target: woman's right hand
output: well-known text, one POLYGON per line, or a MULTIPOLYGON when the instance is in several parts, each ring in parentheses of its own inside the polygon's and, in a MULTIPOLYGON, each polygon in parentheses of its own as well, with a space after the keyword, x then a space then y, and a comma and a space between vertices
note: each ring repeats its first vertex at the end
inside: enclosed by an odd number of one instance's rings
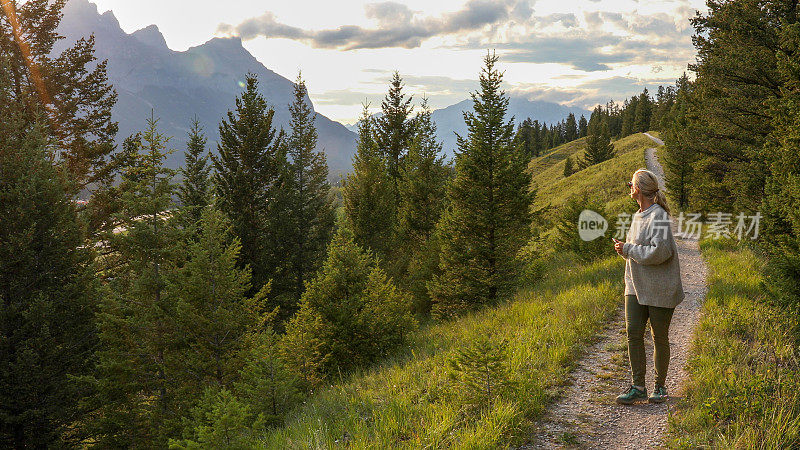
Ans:
POLYGON ((614 238, 612 238, 614 241, 614 248, 617 253, 622 256, 623 255, 622 251, 624 244, 625 243, 614 238))

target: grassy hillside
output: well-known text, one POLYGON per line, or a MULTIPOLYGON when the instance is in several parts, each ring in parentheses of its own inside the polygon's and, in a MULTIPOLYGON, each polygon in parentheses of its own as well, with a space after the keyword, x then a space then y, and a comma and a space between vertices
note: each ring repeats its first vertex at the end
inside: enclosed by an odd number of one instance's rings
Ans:
POLYGON ((265 441, 267 448, 326 448, 345 444, 353 448, 424 447, 446 447, 493 448, 512 440, 524 430, 530 419, 540 415, 551 396, 551 390, 562 383, 581 349, 616 309, 621 297, 623 265, 620 258, 607 258, 581 268, 571 254, 562 254, 546 262, 546 277, 535 286, 520 291, 512 302, 449 322, 428 327, 417 334, 404 352, 383 365, 318 393, 290 416, 286 426, 267 435, 265 441), (487 334, 495 344, 507 339, 504 355, 511 389, 498 397, 483 415, 472 415, 462 404, 463 392, 453 386, 448 376, 449 363, 459 351, 487 334))
MULTIPOLYGON (((569 372, 585 346, 622 303, 624 261, 616 255, 583 264, 570 252, 553 252, 540 259, 531 270, 542 273, 541 280, 521 290, 505 304, 451 321, 422 327, 412 338, 407 347, 379 366, 343 380, 314 394, 304 405, 292 412, 283 428, 273 430, 263 438, 267 448, 316 448, 346 446, 354 448, 421 447, 495 448, 516 441, 540 415, 569 372), (451 364, 460 353, 475 346, 485 336, 489 336, 490 343, 500 352, 506 375, 500 381, 505 387, 482 413, 473 413, 466 400, 480 393, 467 391, 453 380, 451 364)), ((576 173, 565 182, 562 174, 565 155, 583 151, 582 140, 562 146, 532 163, 542 183, 537 202, 557 204, 564 201, 567 194, 581 188, 605 192, 608 200, 619 203, 630 202, 624 182, 636 168, 643 166, 643 150, 652 143, 646 136, 636 135, 617 142, 618 156, 612 160, 576 173), (554 183, 543 182, 550 172, 554 173, 554 183)))
MULTIPOLYGON (((613 142, 617 153, 615 158, 577 172, 568 177, 563 177, 564 161, 567 153, 579 151, 568 147, 572 142, 553 150, 565 155, 560 161, 554 162, 555 158, 547 159, 549 154, 532 161, 528 168, 535 167, 538 172, 532 170, 533 182, 539 188, 535 205, 541 207, 549 204, 553 206, 562 205, 572 194, 591 194, 600 196, 605 202, 615 202, 612 206, 622 201, 630 201, 627 196, 628 189, 625 185, 635 170, 644 166, 644 150, 655 145, 651 139, 642 134, 635 134, 613 142)), ((585 144, 580 144, 579 155, 585 148, 585 144)))
POLYGON ((762 284, 764 280, 764 261, 748 248, 735 245, 733 241, 707 240, 701 241, 701 251, 709 266, 708 292, 703 308, 703 316, 693 346, 693 355, 689 369, 690 377, 685 400, 670 422, 672 438, 671 448, 798 448, 800 444, 800 370, 797 344, 800 325, 796 309, 771 303, 762 284))
POLYGON ((560 162, 561 171, 563 174, 563 162, 568 156, 572 156, 578 153, 582 154, 585 148, 586 142, 586 138, 580 138, 550 150, 545 154, 531 160, 528 166, 529 170, 534 177, 550 167, 558 166, 560 162))

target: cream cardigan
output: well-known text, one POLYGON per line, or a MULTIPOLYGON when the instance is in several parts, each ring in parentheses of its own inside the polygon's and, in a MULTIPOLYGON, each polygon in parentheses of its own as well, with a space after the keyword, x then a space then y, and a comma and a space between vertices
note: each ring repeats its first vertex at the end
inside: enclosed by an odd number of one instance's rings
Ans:
POLYGON ((645 210, 633 214, 631 226, 622 249, 622 256, 626 259, 625 274, 625 295, 636 295, 639 304, 659 307, 674 308, 684 299, 677 248, 670 225, 671 221, 666 211, 659 204, 654 204, 645 210))

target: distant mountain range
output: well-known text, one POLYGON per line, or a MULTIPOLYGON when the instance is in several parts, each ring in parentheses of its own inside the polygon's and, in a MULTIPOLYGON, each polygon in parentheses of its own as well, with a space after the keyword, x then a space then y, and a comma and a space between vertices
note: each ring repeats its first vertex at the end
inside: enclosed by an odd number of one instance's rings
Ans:
MULTIPOLYGON (((168 48, 163 36, 154 24, 130 34, 124 33, 112 12, 98 13, 97 6, 87 0, 69 0, 64 10, 64 15, 58 31, 67 38, 59 42, 55 51, 59 52, 79 39, 94 33, 96 40, 96 55, 99 60, 108 59, 108 77, 118 94, 118 101, 112 112, 114 120, 119 122, 118 144, 132 133, 143 130, 152 110, 159 119, 159 130, 167 136, 172 136, 171 147, 177 150, 167 161, 167 166, 175 168, 183 164, 185 147, 190 121, 196 114, 207 135, 209 149, 215 151, 218 138, 218 124, 227 111, 234 108, 236 96, 242 92, 242 83, 248 71, 258 76, 261 92, 275 110, 275 126, 288 128, 289 118, 288 105, 293 99, 293 82, 268 69, 249 53, 238 38, 215 38, 203 44, 179 53, 168 48)), ((356 135, 337 122, 317 113, 315 122, 319 133, 318 149, 325 151, 331 176, 350 170, 356 135)))
MULTIPOLYGON (((258 75, 261 92, 275 110, 275 125, 289 128, 288 104, 293 100, 293 82, 271 71, 249 53, 238 38, 214 38, 205 43, 182 52, 170 50, 157 26, 151 25, 127 35, 112 12, 99 13, 96 5, 87 0, 69 0, 64 10, 64 15, 58 30, 65 38, 57 44, 55 51, 59 52, 79 39, 94 33, 96 40, 96 55, 99 60, 108 59, 108 77, 118 94, 118 101, 113 110, 113 119, 119 122, 118 144, 134 132, 143 130, 152 110, 159 119, 159 130, 167 136, 171 136, 170 147, 176 150, 166 162, 170 168, 182 166, 190 121, 196 114, 208 137, 208 149, 216 151, 219 122, 234 105, 235 97, 241 93, 245 75, 249 72, 258 75)), ((317 112, 316 123, 319 136, 318 149, 325 151, 332 179, 351 170, 356 141, 355 124, 347 127, 317 112)), ((518 123, 528 117, 550 124, 565 119, 570 112, 588 117, 591 112, 544 101, 531 101, 521 97, 510 97, 509 116, 516 116, 518 123)), ((467 134, 462 112, 472 108, 472 100, 468 99, 433 112, 433 118, 437 124, 438 133, 448 157, 452 157, 456 148, 456 133, 467 134)))
MULTIPOLYGON (((511 95, 509 99, 507 114, 507 120, 513 116, 517 125, 529 117, 533 120, 538 120, 549 125, 562 121, 571 113, 575 114, 577 120, 582 115, 589 119, 591 111, 566 106, 551 102, 530 100, 520 96, 511 95)), ((466 137, 467 129, 463 116, 463 111, 472 111, 473 99, 467 99, 453 105, 432 111, 432 118, 437 126, 437 136, 443 144, 443 149, 449 158, 454 156, 457 145, 456 133, 466 137)), ((357 123, 346 125, 350 131, 357 132, 357 123)), ((373 117, 379 117, 381 113, 377 113, 373 117)))

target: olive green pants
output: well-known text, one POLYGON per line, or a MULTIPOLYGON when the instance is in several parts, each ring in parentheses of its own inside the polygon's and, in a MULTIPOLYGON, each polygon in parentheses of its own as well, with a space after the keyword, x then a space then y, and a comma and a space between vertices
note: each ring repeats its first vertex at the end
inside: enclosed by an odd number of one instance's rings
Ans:
POLYGON ((626 327, 629 355, 633 384, 637 386, 645 386, 646 358, 644 343, 645 328, 649 318, 654 347, 654 356, 656 383, 664 387, 670 358, 670 346, 668 336, 668 332, 674 308, 668 308, 640 305, 635 295, 626 295, 625 309, 626 327))

